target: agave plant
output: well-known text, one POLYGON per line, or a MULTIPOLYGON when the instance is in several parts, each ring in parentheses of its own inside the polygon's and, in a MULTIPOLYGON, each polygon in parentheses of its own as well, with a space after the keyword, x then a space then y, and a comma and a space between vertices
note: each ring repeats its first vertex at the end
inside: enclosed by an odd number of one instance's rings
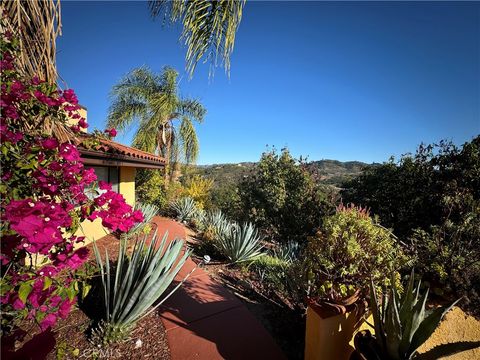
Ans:
POLYGON ((235 223, 227 225, 229 228, 215 243, 220 252, 234 263, 254 260, 260 256, 262 246, 260 242, 261 239, 255 227, 250 223, 245 223, 241 225, 235 223))
POLYGON ((287 243, 280 245, 273 251, 275 257, 287 263, 291 263, 297 259, 299 255, 300 251, 300 245, 298 242, 294 241, 288 241, 287 243))
MULTIPOLYGON (((429 311, 425 308, 429 290, 420 296, 420 281, 414 287, 414 272, 412 271, 407 288, 401 297, 395 284, 395 280, 392 275, 392 285, 388 294, 384 293, 380 299, 372 282, 370 288, 371 295, 370 305, 374 321, 375 336, 371 334, 369 330, 359 332, 355 337, 355 343, 356 355, 362 359, 371 360, 391 359, 402 360, 429 358, 427 353, 420 355, 417 350, 433 333, 444 316, 459 300, 455 301, 451 305, 437 308, 429 311)), ((435 359, 465 350, 469 347, 456 346, 458 347, 435 348, 431 350, 436 352, 435 359)), ((473 348, 479 345, 474 343, 469 348, 473 348)))
POLYGON ((151 222, 154 216, 158 215, 159 211, 158 207, 152 204, 137 203, 135 206, 135 210, 141 210, 144 218, 143 222, 138 223, 127 233, 127 237, 138 234, 146 230, 148 226, 151 222))
POLYGON ((194 216, 193 216, 192 220, 194 223, 196 228, 202 231, 206 220, 207 214, 205 210, 203 209, 197 209, 194 216))
POLYGON ((121 240, 118 259, 115 271, 111 268, 107 250, 105 254, 105 262, 102 261, 98 248, 94 245, 95 256, 100 269, 105 311, 104 319, 97 331, 97 337, 105 344, 126 338, 137 322, 160 306, 183 282, 179 283, 162 301, 155 303, 165 291, 179 271, 190 253, 188 250, 182 256, 183 240, 177 238, 166 247, 167 231, 159 242, 156 231, 150 243, 146 244, 147 236, 143 236, 141 240, 136 240, 131 257, 127 253, 127 244, 126 240, 121 240))
POLYGON ((220 210, 215 211, 210 211, 206 213, 201 225, 201 229, 203 233, 203 239, 208 240, 214 241, 219 239, 223 235, 227 233, 231 229, 231 224, 220 210))
POLYGON ((172 209, 175 211, 178 221, 183 222, 187 222, 192 220, 195 216, 198 210, 194 200, 189 197, 185 197, 174 201, 171 205, 172 209))

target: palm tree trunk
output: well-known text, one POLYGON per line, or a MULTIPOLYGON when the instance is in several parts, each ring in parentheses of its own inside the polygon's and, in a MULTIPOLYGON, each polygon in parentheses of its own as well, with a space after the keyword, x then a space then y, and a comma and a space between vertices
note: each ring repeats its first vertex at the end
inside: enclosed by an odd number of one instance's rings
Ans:
POLYGON ((165 146, 166 146, 165 157, 165 187, 166 185, 167 187, 171 180, 170 174, 171 176, 171 166, 170 162, 171 154, 171 136, 167 135, 168 137, 165 146))

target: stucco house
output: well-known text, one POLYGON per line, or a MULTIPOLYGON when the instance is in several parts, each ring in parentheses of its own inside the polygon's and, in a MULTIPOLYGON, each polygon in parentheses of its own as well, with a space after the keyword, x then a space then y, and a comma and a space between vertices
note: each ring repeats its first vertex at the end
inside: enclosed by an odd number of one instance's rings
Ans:
MULTIPOLYGON (((127 203, 134 207, 136 202, 135 193, 135 182, 136 170, 140 168, 147 169, 162 169, 165 165, 165 159, 147 152, 106 139, 98 139, 99 144, 95 146, 84 146, 84 141, 89 136, 86 134, 83 138, 82 134, 77 140, 79 149, 85 168, 93 168, 99 181, 104 181, 112 184, 112 189, 123 195, 127 203)), ((106 231, 102 225, 100 218, 92 222, 88 221, 84 221, 77 235, 86 237, 86 243, 96 240, 106 235, 106 231)), ((86 117, 86 110, 84 107, 81 116, 86 117)))

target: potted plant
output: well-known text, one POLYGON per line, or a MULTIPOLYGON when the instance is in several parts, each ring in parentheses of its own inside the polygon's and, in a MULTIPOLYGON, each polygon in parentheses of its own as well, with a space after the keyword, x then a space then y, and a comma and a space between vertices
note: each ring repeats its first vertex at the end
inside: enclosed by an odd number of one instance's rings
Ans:
POLYGON ((396 269, 405 258, 390 231, 378 225, 376 219, 372 218, 367 210, 359 207, 340 205, 334 215, 325 218, 321 228, 316 235, 309 238, 302 266, 304 279, 307 288, 308 300, 305 349, 305 359, 348 359, 353 349, 353 335, 360 327, 366 315, 366 297, 368 293, 368 283, 370 278, 376 282, 384 279, 384 274, 396 269))

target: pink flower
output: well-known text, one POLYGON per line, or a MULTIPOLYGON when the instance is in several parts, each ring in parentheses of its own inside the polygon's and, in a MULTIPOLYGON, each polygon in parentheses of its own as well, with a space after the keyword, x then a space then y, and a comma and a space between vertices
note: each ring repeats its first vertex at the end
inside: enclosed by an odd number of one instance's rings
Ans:
POLYGON ((67 102, 73 105, 79 104, 78 103, 78 99, 73 89, 67 89, 63 91, 63 97, 65 100, 67 102))
POLYGON ((116 137, 117 135, 117 130, 114 128, 110 129, 106 129, 105 132, 108 136, 112 137, 116 137))
POLYGON ((63 319, 66 318, 71 309, 72 305, 74 304, 75 300, 69 301, 68 299, 62 303, 59 308, 58 312, 59 316, 63 319))
POLYGON ((40 323, 41 330, 44 331, 51 327, 55 324, 57 319, 55 315, 51 314, 47 314, 43 320, 40 323))
POLYGON ((89 125, 88 124, 84 118, 81 118, 78 123, 78 126, 82 128, 88 128, 89 125))
POLYGON ((17 297, 14 301, 12 305, 15 310, 20 310, 24 308, 25 308, 25 304, 17 297))
POLYGON ((32 85, 38 85, 42 83, 44 81, 42 81, 36 76, 34 76, 31 81, 32 85))
POLYGON ((57 148, 59 144, 57 140, 54 138, 47 138, 41 142, 42 147, 45 149, 50 150, 55 149, 57 148))
POLYGON ((80 160, 80 155, 75 145, 68 143, 64 143, 60 145, 59 150, 59 155, 66 160, 71 161, 76 161, 80 160))
POLYGON ((61 296, 55 295, 50 298, 50 303, 49 305, 53 308, 57 307, 60 303, 62 300, 61 296))

